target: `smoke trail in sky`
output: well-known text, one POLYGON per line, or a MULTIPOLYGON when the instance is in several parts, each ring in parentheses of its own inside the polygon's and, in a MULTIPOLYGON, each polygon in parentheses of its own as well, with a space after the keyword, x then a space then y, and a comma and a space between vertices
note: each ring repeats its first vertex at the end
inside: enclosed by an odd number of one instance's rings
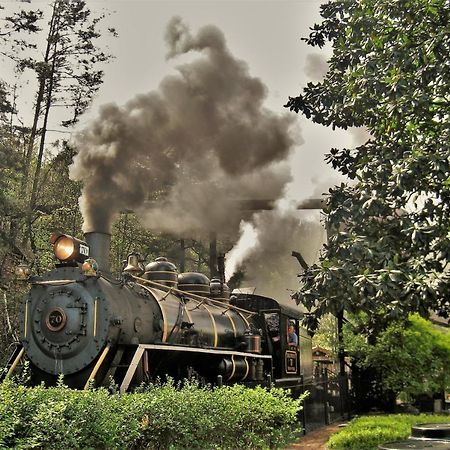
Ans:
POLYGON ((237 245, 227 256, 227 275, 231 276, 235 269, 244 263, 246 282, 258 286, 258 292, 279 297, 289 297, 288 288, 297 288, 298 263, 290 255, 293 250, 299 250, 311 263, 317 255, 322 239, 323 229, 290 206, 279 202, 274 210, 254 213, 241 211, 237 205, 239 200, 252 199, 281 200, 291 179, 288 157, 295 146, 303 143, 294 124, 296 116, 290 113, 276 114, 263 106, 268 92, 261 80, 250 75, 246 63, 234 57, 228 49, 222 32, 216 26, 204 26, 194 35, 179 18, 173 18, 167 28, 168 58, 179 58, 189 53, 189 60, 176 66, 176 74, 165 76, 157 89, 137 96, 122 106, 109 104, 102 107, 98 117, 76 140, 79 151, 71 167, 71 178, 84 182, 80 205, 83 214, 85 231, 109 231, 116 216, 123 210, 134 210, 144 225, 153 230, 168 232, 177 236, 188 237, 213 231, 236 239, 237 245), (237 239, 241 222, 241 239, 237 239))
POLYGON ((135 97, 123 106, 111 104, 102 107, 98 118, 78 136, 78 153, 71 168, 71 178, 84 182, 80 205, 84 219, 84 230, 109 231, 114 219, 121 210, 133 209, 147 226, 156 231, 168 231, 178 235, 196 231, 213 231, 232 234, 237 232, 242 214, 236 207, 236 200, 250 198, 279 198, 291 176, 286 160, 294 145, 292 129, 295 118, 292 114, 275 114, 263 106, 267 91, 261 80, 250 75, 246 63, 234 57, 227 48, 223 33, 216 26, 204 26, 194 36, 180 18, 173 18, 167 27, 166 40, 169 49, 168 58, 175 58, 190 53, 194 56, 191 61, 178 65, 176 74, 167 76, 162 80, 158 89, 135 97), (149 210, 148 200, 156 201, 149 210))

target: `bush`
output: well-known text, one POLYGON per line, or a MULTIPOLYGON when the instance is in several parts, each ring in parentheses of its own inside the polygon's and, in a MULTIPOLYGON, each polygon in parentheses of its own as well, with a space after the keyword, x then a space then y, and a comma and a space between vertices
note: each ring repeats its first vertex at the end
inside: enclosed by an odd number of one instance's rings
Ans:
POLYGON ((89 449, 237 449, 282 448, 294 439, 299 426, 296 418, 302 399, 294 400, 282 389, 247 388, 237 385, 219 388, 201 387, 196 382, 187 382, 180 386, 171 382, 147 387, 140 392, 122 395, 111 395, 107 390, 75 391, 61 385, 51 388, 40 387, 28 388, 7 380, 0 387, 0 448, 89 449))
POLYGON ((428 415, 422 414, 420 415, 397 415, 375 416, 368 416, 357 418, 351 421, 348 426, 331 436, 327 444, 330 449, 341 450, 376 450, 378 445, 391 441, 406 439, 411 433, 411 427, 416 424, 421 423, 435 423, 450 422, 450 416, 428 415))

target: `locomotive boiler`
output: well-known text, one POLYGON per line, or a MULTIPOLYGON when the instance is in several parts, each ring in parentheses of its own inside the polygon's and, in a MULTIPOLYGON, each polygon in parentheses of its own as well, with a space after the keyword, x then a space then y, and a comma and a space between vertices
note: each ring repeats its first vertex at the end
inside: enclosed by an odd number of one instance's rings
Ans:
POLYGON ((273 382, 281 386, 295 387, 312 375, 311 338, 299 325, 299 311, 281 305, 273 299, 251 294, 239 294, 231 297, 223 279, 210 279, 201 273, 177 273, 176 266, 162 257, 142 268, 135 254, 129 256, 121 279, 116 279, 110 274, 109 265, 110 234, 94 232, 86 234, 86 242, 59 233, 52 236, 54 252, 59 261, 55 268, 41 277, 30 278, 31 290, 25 300, 20 343, 9 361, 5 374, 10 377, 21 360, 28 359, 33 383, 55 384, 61 373, 67 386, 78 388, 116 383, 122 392, 143 381, 167 376, 182 379, 194 374, 210 382, 243 383, 250 385, 273 382), (289 344, 286 329, 293 323, 300 338, 299 346, 289 344))

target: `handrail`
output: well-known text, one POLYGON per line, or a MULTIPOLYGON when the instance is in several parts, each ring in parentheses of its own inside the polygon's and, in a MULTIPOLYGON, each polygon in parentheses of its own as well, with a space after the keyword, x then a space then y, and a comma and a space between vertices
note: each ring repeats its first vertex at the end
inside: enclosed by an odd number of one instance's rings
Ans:
MULTIPOLYGON (((169 289, 180 294, 202 303, 210 303, 222 306, 225 304, 220 301, 205 297, 185 291, 183 291, 174 287, 170 287, 169 289)), ((158 283, 154 281, 145 279, 134 275, 129 275, 134 279, 138 281, 150 284, 157 288, 165 290, 168 286, 158 283)), ((243 309, 233 305, 227 304, 227 308, 233 309, 244 314, 246 314, 250 317, 257 314, 257 312, 254 312, 243 309)))

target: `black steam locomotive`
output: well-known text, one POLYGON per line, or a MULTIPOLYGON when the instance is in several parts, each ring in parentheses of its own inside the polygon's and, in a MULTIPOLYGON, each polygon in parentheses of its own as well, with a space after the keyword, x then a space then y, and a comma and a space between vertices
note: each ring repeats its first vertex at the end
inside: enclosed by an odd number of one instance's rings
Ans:
POLYGON ((312 376, 311 337, 299 324, 300 314, 297 310, 281 305, 273 299, 253 294, 230 295, 223 278, 210 280, 200 273, 177 273, 176 267, 164 258, 159 258, 142 269, 135 254, 130 254, 121 279, 112 278, 109 269, 109 253, 110 237, 107 233, 86 233, 86 243, 61 233, 52 236, 54 252, 60 263, 51 271, 40 277, 30 278, 31 290, 25 301, 20 344, 10 359, 5 374, 9 377, 25 357, 29 362, 33 383, 54 384, 61 373, 67 386, 78 388, 111 384, 111 379, 119 385, 121 392, 138 383, 169 375, 179 380, 194 373, 210 382, 258 384, 273 383, 279 386, 295 388, 312 376), (294 324, 299 344, 289 342, 288 327, 294 324))

